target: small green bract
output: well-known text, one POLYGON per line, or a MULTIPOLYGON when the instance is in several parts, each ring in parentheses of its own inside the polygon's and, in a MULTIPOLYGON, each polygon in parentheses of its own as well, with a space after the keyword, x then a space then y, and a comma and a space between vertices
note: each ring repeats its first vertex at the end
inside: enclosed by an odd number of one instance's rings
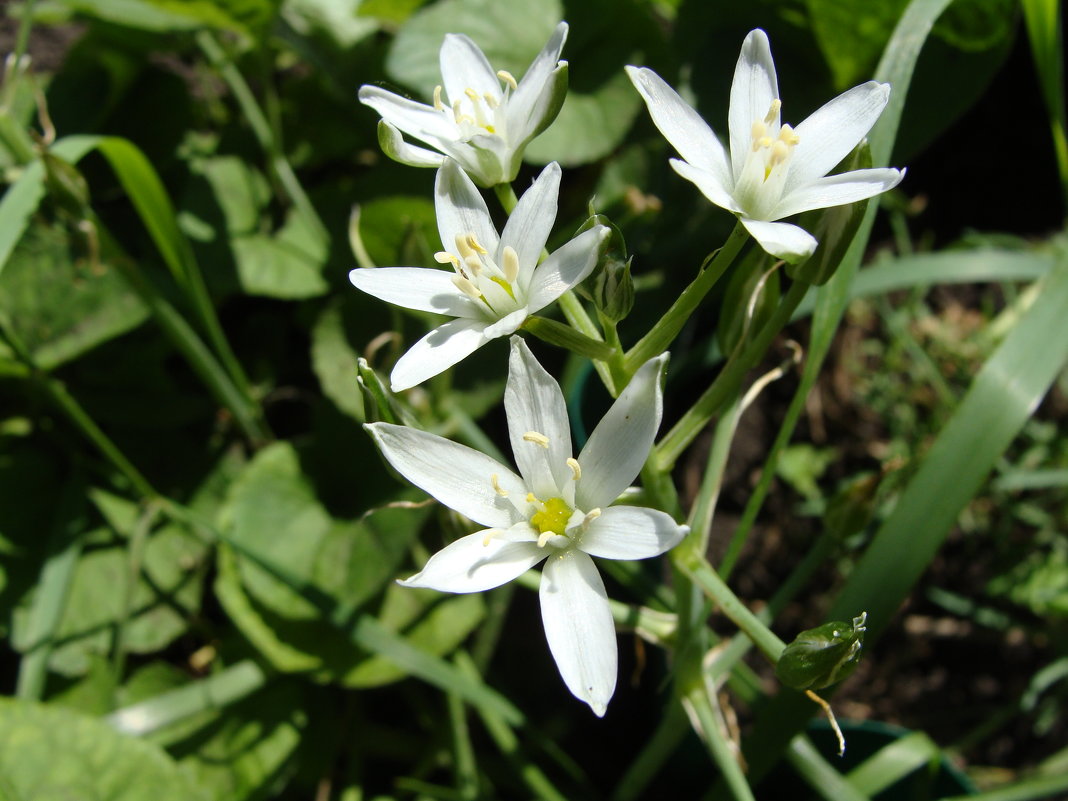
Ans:
POLYGON ((835 621, 801 632, 785 649, 776 666, 776 674, 785 685, 798 690, 811 690, 823 688, 842 680, 851 674, 858 664, 864 636, 867 613, 863 612, 851 622, 835 621))

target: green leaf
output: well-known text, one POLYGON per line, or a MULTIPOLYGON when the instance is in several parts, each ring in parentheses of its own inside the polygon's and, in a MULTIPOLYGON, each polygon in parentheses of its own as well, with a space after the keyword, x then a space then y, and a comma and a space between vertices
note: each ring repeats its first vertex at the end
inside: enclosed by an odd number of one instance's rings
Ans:
POLYGON ((322 311, 311 332, 311 361, 324 395, 334 402, 341 411, 362 423, 366 420, 362 393, 357 382, 358 372, 358 355, 349 343, 345 335, 344 320, 340 303, 334 303, 322 311))
POLYGON ((39 162, 34 162, 25 168, 22 174, 6 191, 0 203, 0 273, 1 275, 12 253, 28 227, 30 219, 38 207, 45 194, 45 173, 43 165, 39 162))
POLYGON ((321 273, 328 253, 328 246, 300 213, 291 210, 284 225, 275 235, 255 234, 234 239, 232 245, 240 283, 248 294, 291 300, 318 296, 326 293, 329 286, 321 273))
POLYGON ((36 364, 43 369, 49 370, 78 357, 98 345, 135 328, 148 317, 147 307, 105 255, 99 264, 90 263, 87 239, 63 227, 38 222, 32 225, 15 249, 0 279, 0 312, 6 316, 29 350, 36 364))
POLYGON ((69 801, 74 798, 101 801, 205 801, 210 797, 158 747, 120 735, 100 720, 68 710, 0 698, 0 794, 11 801, 69 801))
POLYGON ((250 28, 262 27, 272 19, 279 3, 268 0, 61 0, 62 4, 74 12, 126 27, 161 33, 198 30, 205 26, 247 33, 250 28))

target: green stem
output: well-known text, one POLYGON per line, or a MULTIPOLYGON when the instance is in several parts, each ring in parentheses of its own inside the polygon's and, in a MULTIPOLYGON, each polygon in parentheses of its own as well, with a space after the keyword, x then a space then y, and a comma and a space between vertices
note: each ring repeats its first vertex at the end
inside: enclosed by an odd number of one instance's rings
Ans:
POLYGON ((624 364, 628 375, 632 375, 643 364, 666 350, 711 288, 730 265, 748 239, 748 234, 739 221, 724 244, 711 258, 662 318, 625 355, 624 364))
POLYGON ((776 663, 786 646, 734 593, 702 556, 688 553, 688 549, 678 547, 672 553, 672 557, 677 566, 692 579, 705 595, 717 603, 722 612, 761 650, 772 664, 776 663))
POLYGON ((201 30, 195 37, 198 45, 227 84, 237 101, 257 140, 267 156, 270 167, 293 204, 318 237, 325 242, 329 240, 328 232, 303 189, 284 153, 267 118, 243 76, 210 32, 201 30))
POLYGON ((740 352, 732 356, 710 386, 658 444, 654 452, 658 467, 663 470, 672 468, 678 458, 705 426, 737 392, 746 372, 762 358, 774 338, 786 324, 808 290, 809 285, 795 280, 773 315, 754 338, 740 352))
POLYGON ((572 327, 547 318, 530 316, 521 327, 545 342, 564 348, 593 360, 607 361, 615 356, 615 352, 607 343, 590 337, 577 331, 572 327))
POLYGON ((493 189, 502 207, 506 214, 510 215, 513 211, 518 202, 518 199, 513 188, 510 183, 502 183, 494 185, 493 189))
POLYGON ((720 720, 709 698, 703 682, 695 683, 686 690, 682 700, 699 721, 706 745, 722 776, 732 797, 740 801, 755 801, 755 797, 735 754, 722 730, 720 720))

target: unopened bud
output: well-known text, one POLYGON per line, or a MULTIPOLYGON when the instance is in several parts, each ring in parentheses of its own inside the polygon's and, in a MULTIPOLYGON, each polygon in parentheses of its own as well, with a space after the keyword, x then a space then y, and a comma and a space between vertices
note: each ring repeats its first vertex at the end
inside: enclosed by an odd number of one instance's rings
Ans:
POLYGON ((855 670, 858 664, 864 636, 867 613, 863 612, 851 622, 834 621, 800 633, 784 650, 776 666, 776 674, 782 683, 797 690, 813 690, 825 687, 843 680, 855 670))

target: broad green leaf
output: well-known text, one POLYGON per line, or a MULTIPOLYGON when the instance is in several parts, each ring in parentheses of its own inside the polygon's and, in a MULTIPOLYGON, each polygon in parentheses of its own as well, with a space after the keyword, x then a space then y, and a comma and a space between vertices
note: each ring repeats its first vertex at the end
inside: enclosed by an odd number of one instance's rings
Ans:
POLYGON ((13 251, 29 225, 30 219, 38 207, 45 194, 44 167, 39 161, 28 165, 16 181, 9 186, 0 202, 0 273, 1 275, 13 251))
POLYGON ((81 355, 91 349, 140 325, 148 316, 147 306, 131 289, 115 265, 109 262, 106 252, 100 263, 94 264, 89 258, 91 246, 85 236, 61 226, 39 222, 32 225, 15 249, 0 279, 0 309, 24 342, 38 367, 50 370, 81 355))
POLYGON ((74 799, 92 799, 96 801, 205 801, 210 797, 159 748, 117 733, 100 720, 66 709, 0 698, 0 791, 8 801, 68 801, 74 799))
POLYGON ((205 26, 247 33, 251 29, 263 26, 273 18, 279 3, 272 0, 59 0, 62 4, 74 12, 123 26, 160 33, 198 30, 205 26))
MULTIPOLYGON (((207 189, 205 198, 200 197, 195 188, 191 192, 192 196, 184 207, 195 207, 202 203, 214 203, 221 213, 227 233, 234 235, 250 234, 256 232, 261 221, 263 212, 271 198, 270 188, 263 175, 237 156, 217 156, 197 159, 191 165, 191 172, 203 178, 207 189)), ((203 183, 193 187, 204 187, 203 183)))
POLYGON ((425 4, 427 0, 363 0, 358 5, 356 13, 362 17, 374 17, 392 23, 402 23, 418 9, 425 4))
POLYGON ((462 33, 470 36, 482 50, 495 70, 506 69, 519 80, 532 60, 540 51, 563 16, 563 10, 558 0, 534 0, 521 4, 496 2, 492 0, 444 0, 418 11, 403 24, 390 48, 386 61, 386 70, 392 79, 419 91, 423 97, 430 98, 435 86, 442 83, 439 61, 439 52, 446 33, 462 33))
POLYGON ((365 419, 363 396, 357 383, 358 369, 358 355, 346 339, 341 304, 334 304, 324 309, 312 330, 311 353, 312 365, 324 394, 337 405, 340 410, 362 423, 365 419))
MULTIPOLYGON (((362 16, 362 7, 368 4, 361 0, 286 0, 286 19, 305 35, 312 33, 320 33, 328 37, 335 46, 342 50, 349 50, 361 40, 378 30, 379 24, 377 20, 362 16)), ((413 0, 403 0, 404 5, 413 0)), ((386 0, 392 6, 392 0, 386 0)))
POLYGON ((327 256, 327 245, 307 223, 302 215, 292 211, 282 228, 274 235, 255 234, 234 239, 232 245, 240 283, 248 294, 291 300, 318 296, 326 293, 329 286, 321 273, 327 256))

